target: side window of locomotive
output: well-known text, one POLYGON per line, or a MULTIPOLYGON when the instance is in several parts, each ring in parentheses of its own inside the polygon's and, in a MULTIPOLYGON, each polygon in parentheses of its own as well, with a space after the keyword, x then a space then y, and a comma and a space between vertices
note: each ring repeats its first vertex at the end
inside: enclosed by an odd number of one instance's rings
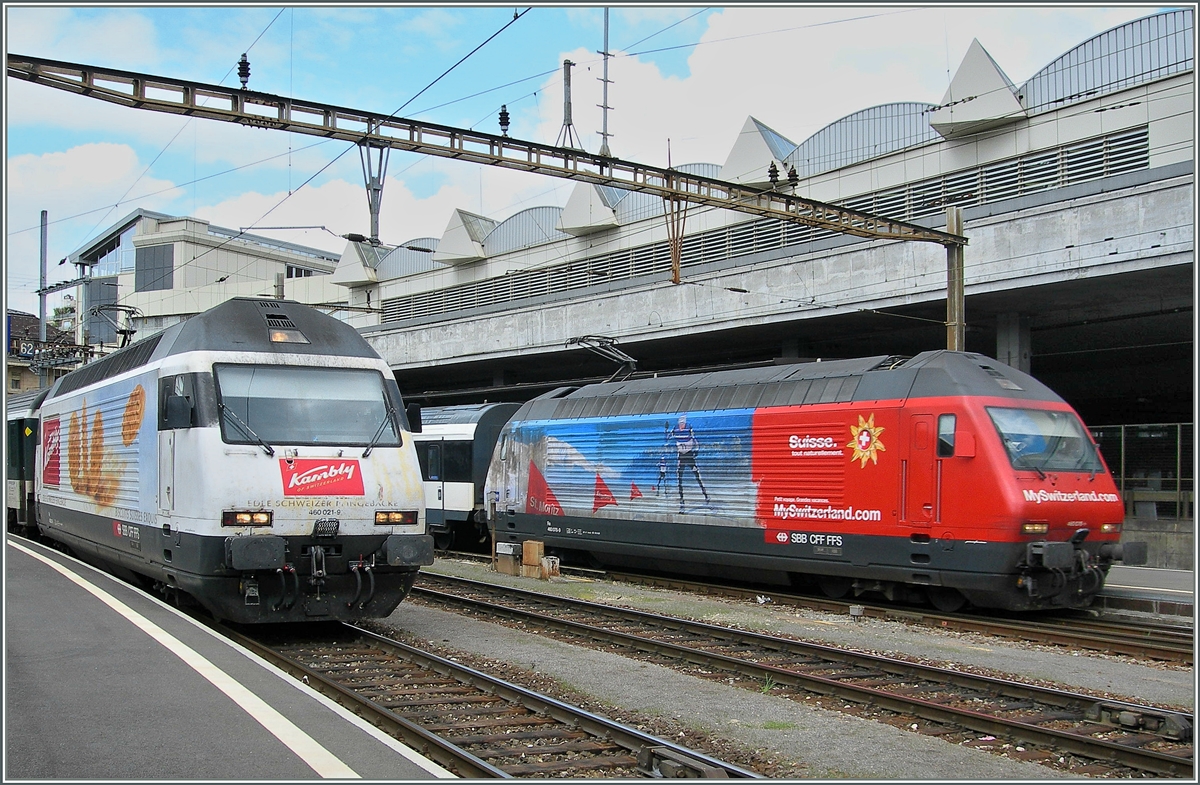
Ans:
POLYGON ((941 414, 938 419, 937 457, 950 457, 954 456, 955 440, 956 415, 952 414, 941 414))
POLYGON ((187 373, 162 377, 159 381, 158 404, 158 430, 164 430, 209 426, 216 422, 215 389, 212 375, 207 373, 187 373))
POLYGON ((167 430, 194 427, 194 395, 193 386, 187 373, 159 378, 158 430, 167 430))

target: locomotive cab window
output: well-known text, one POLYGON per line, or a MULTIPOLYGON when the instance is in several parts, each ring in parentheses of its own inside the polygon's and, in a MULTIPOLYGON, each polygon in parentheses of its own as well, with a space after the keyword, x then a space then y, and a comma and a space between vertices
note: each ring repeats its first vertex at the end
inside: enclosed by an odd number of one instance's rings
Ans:
POLYGON ((1104 468, 1096 449, 1076 415, 1070 412, 1058 411, 988 407, 987 411, 1003 443, 1014 468, 1041 472, 1056 471, 1069 471, 1095 473, 1103 472, 1104 468))
POLYGON ((938 427, 937 446, 936 451, 937 457, 950 457, 954 456, 955 440, 956 415, 952 414, 941 414, 938 419, 938 427))
POLYGON ((304 445, 333 444, 351 446, 395 447, 401 444, 399 415, 394 401, 387 395, 382 375, 376 370, 366 369, 218 364, 214 366, 222 437, 225 442, 241 444, 304 445))

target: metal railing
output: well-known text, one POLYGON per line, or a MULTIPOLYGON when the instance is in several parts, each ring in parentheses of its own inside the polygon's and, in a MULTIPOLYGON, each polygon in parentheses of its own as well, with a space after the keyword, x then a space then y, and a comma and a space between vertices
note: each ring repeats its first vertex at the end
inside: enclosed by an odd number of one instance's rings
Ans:
POLYGON ((1167 518, 1192 520, 1194 513, 1194 423, 1168 423, 1164 424, 1125 425, 1092 428, 1091 432, 1112 472, 1126 506, 1127 515, 1145 519, 1167 518))

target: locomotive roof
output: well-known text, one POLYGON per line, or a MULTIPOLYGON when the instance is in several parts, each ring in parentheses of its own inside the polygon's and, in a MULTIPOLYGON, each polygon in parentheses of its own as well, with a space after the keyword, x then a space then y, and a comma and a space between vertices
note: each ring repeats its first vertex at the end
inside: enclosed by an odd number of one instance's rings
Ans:
POLYGON ((40 389, 5 395, 4 404, 6 419, 15 419, 27 416, 30 412, 39 406, 43 397, 48 393, 49 388, 38 388, 40 389))
POLYGON ((279 354, 330 355, 379 359, 378 355, 353 327, 309 306, 294 301, 258 298, 233 298, 223 303, 70 373, 56 382, 50 397, 55 397, 119 374, 161 358, 191 351, 239 351, 279 354), (271 330, 299 330, 307 342, 275 342, 271 340, 271 330))
POLYGON ((951 396, 985 396, 1026 400, 1062 401, 1060 397, 1032 377, 984 355, 937 350, 909 358, 881 356, 612 382, 556 390, 527 402, 513 419, 533 420, 711 410, 951 396))
POLYGON ((378 358, 377 354, 353 327, 314 308, 294 301, 259 298, 233 298, 180 324, 173 341, 164 337, 165 350, 162 356, 198 350, 224 350, 295 354, 329 355, 378 358), (309 343, 274 342, 269 339, 271 329, 298 329, 309 343))
POLYGON ((473 404, 422 408, 421 418, 423 426, 436 425, 467 424, 476 423, 482 420, 491 413, 496 411, 505 412, 510 415, 518 409, 520 405, 513 403, 490 403, 486 404, 473 404))

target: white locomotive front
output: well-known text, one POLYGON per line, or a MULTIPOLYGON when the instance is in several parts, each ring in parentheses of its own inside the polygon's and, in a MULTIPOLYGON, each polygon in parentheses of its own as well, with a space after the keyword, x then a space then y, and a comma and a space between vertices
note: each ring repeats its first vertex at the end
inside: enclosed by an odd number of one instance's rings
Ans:
POLYGON ((42 404, 37 489, 39 528, 83 558, 102 563, 178 599, 193 598, 220 619, 248 623, 380 617, 389 614, 407 594, 421 565, 433 562, 432 538, 425 531, 423 490, 409 419, 419 428, 419 408, 405 412, 394 378, 383 361, 350 326, 306 306, 288 301, 237 298, 63 377, 42 404))

